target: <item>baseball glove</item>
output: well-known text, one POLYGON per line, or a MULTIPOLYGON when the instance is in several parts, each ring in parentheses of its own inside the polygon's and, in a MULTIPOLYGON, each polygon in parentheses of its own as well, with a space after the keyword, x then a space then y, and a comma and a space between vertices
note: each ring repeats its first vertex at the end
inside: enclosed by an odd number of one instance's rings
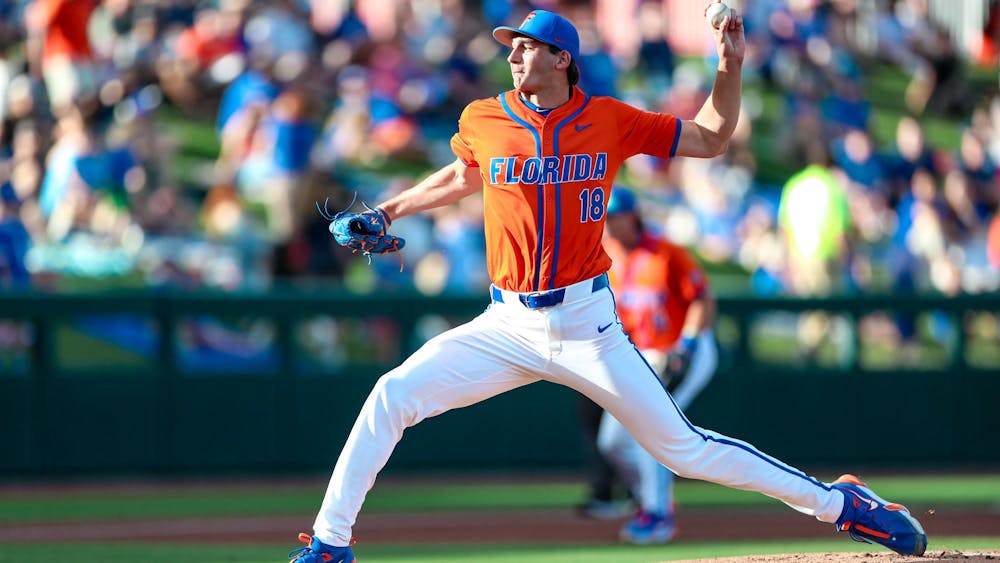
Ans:
POLYGON ((691 353, 686 351, 673 351, 668 354, 666 366, 660 376, 661 380, 668 391, 672 393, 680 384, 685 378, 690 367, 691 359, 691 353))
POLYGON ((672 393, 685 379, 690 369, 692 359, 696 346, 697 340, 693 339, 684 339, 677 347, 668 354, 664 370, 660 378, 667 390, 672 393))
MULTIPOLYGON (((345 210, 332 215, 327 208, 328 198, 321 209, 316 202, 317 210, 326 220, 330 221, 329 230, 337 243, 349 249, 356 254, 361 253, 370 259, 372 254, 383 254, 400 251, 405 245, 405 239, 386 233, 391 222, 385 211, 380 208, 372 208, 363 203, 366 210, 361 212, 349 212, 345 210)), ((356 194, 354 199, 347 209, 352 208, 356 199, 356 194)))

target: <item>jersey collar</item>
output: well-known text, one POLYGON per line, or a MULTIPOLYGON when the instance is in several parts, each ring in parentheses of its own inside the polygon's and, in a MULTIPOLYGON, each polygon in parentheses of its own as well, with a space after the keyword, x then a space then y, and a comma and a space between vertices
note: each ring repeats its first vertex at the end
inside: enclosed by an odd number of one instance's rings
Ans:
POLYGON ((541 127, 548 119, 557 122, 576 111, 585 103, 587 96, 582 90, 574 86, 569 101, 553 109, 545 116, 530 108, 521 100, 519 93, 515 90, 510 90, 501 94, 505 99, 509 108, 519 117, 536 127, 541 127))

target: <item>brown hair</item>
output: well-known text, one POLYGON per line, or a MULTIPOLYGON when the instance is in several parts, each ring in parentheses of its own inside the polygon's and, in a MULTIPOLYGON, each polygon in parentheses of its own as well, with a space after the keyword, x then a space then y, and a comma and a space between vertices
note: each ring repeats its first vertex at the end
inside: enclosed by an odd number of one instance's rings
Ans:
MULTIPOLYGON (((574 86, 579 82, 580 74, 579 68, 575 60, 571 58, 570 66, 567 69, 567 76, 569 85, 574 86)), ((554 45, 548 44, 549 49, 552 54, 557 54, 564 50, 554 45)))

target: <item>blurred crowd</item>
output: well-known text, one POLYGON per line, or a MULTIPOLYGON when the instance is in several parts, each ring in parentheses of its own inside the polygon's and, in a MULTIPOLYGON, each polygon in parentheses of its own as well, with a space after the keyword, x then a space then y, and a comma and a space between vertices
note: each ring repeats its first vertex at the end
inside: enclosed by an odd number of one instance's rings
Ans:
MULTIPOLYGON (((964 61, 950 38, 928 18, 926 1, 879 2, 864 18, 854 2, 819 3, 806 0, 791 0, 747 13, 754 54, 747 70, 780 91, 779 127, 771 127, 755 153, 747 149, 754 141, 755 119, 745 119, 726 157, 711 162, 681 162, 674 178, 689 206, 669 212, 666 227, 712 260, 734 260, 752 273, 752 287, 757 294, 821 295, 854 291, 893 292, 935 291, 950 294, 994 290, 1000 287, 997 230, 998 177, 995 164, 1000 156, 1000 99, 996 94, 996 57, 987 53, 964 61), (907 82, 904 97, 893 107, 903 115, 894 121, 894 135, 881 143, 874 136, 878 110, 867 93, 877 79, 864 69, 884 69, 879 63, 901 70, 907 82), (928 118, 957 123, 961 140, 954 151, 929 142, 923 123, 928 118), (797 170, 772 187, 760 182, 760 166, 773 165, 773 159, 793 164, 797 170), (962 65, 979 65, 992 70, 993 84, 977 95, 962 65)), ((998 15, 995 2, 990 20, 995 23, 998 15)))
MULTIPOLYGON (((714 51, 698 3, 676 0, 519 1, 508 0, 0 0, 0 287, 65 287, 68 280, 102 280, 158 287, 256 289, 280 282, 345 284, 357 290, 417 289, 427 294, 480 291, 487 286, 481 198, 474 196, 448 207, 395 222, 392 231, 407 239, 402 272, 395 257, 376 257, 370 265, 336 247, 315 204, 337 211, 358 200, 376 203, 453 159, 448 142, 464 104, 511 87, 504 52, 489 34, 493 26, 519 22, 532 7, 558 10, 576 23, 581 33, 581 87, 593 95, 614 95, 640 107, 692 118, 711 88, 714 51)), ((995 78, 988 89, 973 88, 969 68, 997 69, 1000 9, 993 3, 974 52, 957 43, 929 17, 926 0, 729 0, 744 12, 748 39, 744 117, 726 155, 710 160, 633 158, 617 179, 641 193, 649 220, 709 263, 743 273, 754 293, 814 295, 846 291, 985 291, 1000 288, 1000 219, 997 214, 1000 152, 1000 99, 995 78), (906 82, 894 139, 875 137, 874 72, 889 69, 906 82), (929 141, 927 119, 962 124, 956 151, 929 141)))

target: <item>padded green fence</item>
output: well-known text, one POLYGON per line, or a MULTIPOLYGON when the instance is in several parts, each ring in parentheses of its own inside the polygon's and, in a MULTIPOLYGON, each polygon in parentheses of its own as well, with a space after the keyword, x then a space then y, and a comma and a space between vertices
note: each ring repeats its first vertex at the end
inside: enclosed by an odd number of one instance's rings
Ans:
MULTIPOLYGON (((483 298, 430 299, 414 296, 384 296, 374 299, 339 294, 277 292, 260 295, 153 294, 68 296, 34 294, 0 296, 0 474, 253 472, 319 470, 330 467, 372 383, 436 333, 470 319, 487 305, 483 298)), ((721 345, 720 370, 688 414, 696 424, 743 439, 787 461, 810 467, 968 467, 1000 464, 996 435, 1000 425, 1000 363, 995 296, 957 298, 895 297, 805 300, 722 299, 716 331, 721 345)), ((574 393, 557 386, 543 382, 427 421, 408 431, 386 470, 391 472, 524 469, 561 470, 581 467, 582 457, 574 393)))

